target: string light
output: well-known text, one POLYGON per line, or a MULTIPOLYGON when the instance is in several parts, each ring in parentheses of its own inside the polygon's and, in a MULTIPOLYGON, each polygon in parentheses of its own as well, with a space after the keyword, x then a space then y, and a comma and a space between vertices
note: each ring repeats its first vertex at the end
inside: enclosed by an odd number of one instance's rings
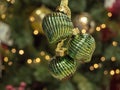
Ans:
POLYGON ((36 13, 37 15, 41 14, 41 10, 37 10, 36 13))
POLYGON ((117 46, 118 44, 118 42, 114 41, 112 43, 113 46, 117 46))
POLYGON ((29 19, 32 23, 35 19, 32 15, 29 19))
POLYGON ((101 24, 101 28, 104 28, 102 29, 106 28, 106 24, 101 24))
POLYGON ((7 2, 10 2, 10 0, 7 0, 7 2))
POLYGON ((48 54, 47 56, 46 54, 45 59, 49 61, 50 60, 50 56, 48 54))
POLYGON ((7 2, 11 2, 9 3, 13 4, 15 3, 15 0, 7 0, 7 2))
POLYGON ((82 29, 82 33, 85 34, 86 32, 86 30, 84 29, 82 29))
POLYGON ((35 61, 35 63, 40 63, 41 59, 40 58, 36 58, 35 61))
POLYGON ((114 61, 112 62, 116 61, 116 57, 112 56, 114 57, 111 57, 111 61, 114 61))
POLYGON ((10 66, 14 63, 10 61, 11 62, 8 62, 9 67, 10 66))
POLYGON ((96 69, 100 66, 99 65, 95 63, 94 66, 95 70, 96 69))
POLYGON ((40 53, 41 56, 44 56, 45 54, 44 50, 43 52, 42 50, 40 53))
POLYGON ((119 74, 120 72, 119 68, 118 70, 117 68, 115 72, 117 73, 115 74, 119 74))
POLYGON ((15 2, 15 0, 11 0, 11 3, 14 4, 15 2))
POLYGON ((22 55, 24 54, 24 50, 19 50, 19 54, 22 55))
POLYGON ((102 29, 100 27, 96 27, 96 31, 100 31, 102 29))
POLYGON ((5 19, 6 17, 5 13, 4 15, 3 13, 1 16, 2 19, 5 19))
POLYGON ((34 35, 38 35, 39 31, 38 33, 38 30, 34 30, 33 33, 34 35))
POLYGON ((4 62, 8 62, 8 57, 4 57, 4 62))
POLYGON ((109 16, 107 17, 112 17, 112 13, 110 12, 109 11, 107 15, 109 16))
POLYGON ((112 75, 112 77, 115 73, 114 69, 113 71, 112 69, 110 72, 110 75, 112 75))
POLYGON ((29 58, 27 61, 28 64, 31 64, 32 62, 31 58, 30 60, 29 58))
POLYGON ((89 21, 88 20, 87 17, 83 17, 79 19, 79 21, 85 24, 89 21))
POLYGON ((106 69, 104 72, 104 75, 107 75, 108 73, 108 71, 106 69))
POLYGON ((93 68, 95 67, 91 66, 89 67, 90 71, 93 71, 95 69, 93 68))
POLYGON ((101 57, 101 61, 103 62, 107 59, 105 57, 101 57))
POLYGON ((16 49, 14 48, 12 48, 11 51, 12 53, 16 53, 16 49))

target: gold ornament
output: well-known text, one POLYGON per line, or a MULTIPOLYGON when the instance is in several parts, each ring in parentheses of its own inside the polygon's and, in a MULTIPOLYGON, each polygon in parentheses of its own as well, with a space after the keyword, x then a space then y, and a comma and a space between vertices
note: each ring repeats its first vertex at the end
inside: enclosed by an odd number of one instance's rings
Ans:
POLYGON ((32 15, 31 13, 29 20, 30 18, 31 25, 34 30, 34 33, 36 31, 40 33, 40 34, 44 34, 42 27, 42 21, 45 16, 50 13, 52 13, 50 12, 52 11, 44 6, 40 6, 42 7, 38 8, 32 12, 32 15))
POLYGON ((81 14, 76 16, 73 21, 75 27, 78 27, 81 33, 87 33, 92 34, 94 32, 95 28, 95 23, 92 19, 92 18, 88 13, 84 12, 85 13, 81 13, 81 14))

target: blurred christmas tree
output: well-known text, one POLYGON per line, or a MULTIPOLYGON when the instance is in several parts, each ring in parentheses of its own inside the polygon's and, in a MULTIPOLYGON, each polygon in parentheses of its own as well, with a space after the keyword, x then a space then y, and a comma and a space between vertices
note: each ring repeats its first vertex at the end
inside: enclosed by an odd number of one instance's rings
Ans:
POLYGON ((120 0, 76 0, 69 0, 69 6, 71 10, 73 24, 80 29, 82 33, 88 33, 92 35, 95 39, 96 43, 96 49, 94 53, 90 62, 88 63, 80 63, 79 67, 73 76, 69 79, 64 81, 55 80, 48 71, 48 65, 50 58, 54 56, 55 52, 54 53, 55 46, 49 44, 47 39, 42 29, 42 21, 44 16, 54 11, 59 4, 60 0, 0 0, 0 90, 119 90, 120 88, 120 60, 119 62, 120 56, 120 27, 120 0), (112 76, 112 81, 111 79, 112 76))

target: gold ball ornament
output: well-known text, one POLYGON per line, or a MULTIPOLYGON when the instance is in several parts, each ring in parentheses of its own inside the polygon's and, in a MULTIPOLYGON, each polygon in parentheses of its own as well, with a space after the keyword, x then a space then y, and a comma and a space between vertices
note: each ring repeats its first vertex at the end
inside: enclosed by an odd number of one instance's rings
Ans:
POLYGON ((32 15, 31 13, 29 20, 30 18, 31 25, 33 29, 37 31, 41 34, 44 34, 42 26, 42 21, 44 17, 48 14, 52 12, 52 11, 44 6, 40 6, 42 7, 38 8, 32 12, 32 15))
POLYGON ((80 32, 85 33, 93 34, 92 33, 94 32, 95 28, 95 23, 91 16, 89 16, 91 15, 85 12, 83 13, 82 13, 78 15, 76 15, 76 16, 73 20, 74 26, 79 28, 80 32))
POLYGON ((4 14, 6 12, 7 8, 7 2, 4 0, 0 0, 0 15, 4 14))

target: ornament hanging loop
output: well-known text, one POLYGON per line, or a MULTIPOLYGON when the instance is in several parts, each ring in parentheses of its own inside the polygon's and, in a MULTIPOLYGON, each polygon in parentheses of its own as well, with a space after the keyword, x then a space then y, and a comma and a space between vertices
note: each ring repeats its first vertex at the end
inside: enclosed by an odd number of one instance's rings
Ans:
POLYGON ((68 6, 68 0, 61 0, 60 6, 68 6))
POLYGON ((57 10, 64 13, 70 18, 71 18, 71 11, 69 7, 68 6, 68 0, 61 0, 60 6, 57 7, 57 10))
POLYGON ((64 56, 65 55, 65 51, 68 49, 64 47, 63 48, 64 42, 66 39, 63 39, 62 41, 57 44, 57 48, 55 49, 56 55, 57 56, 64 56))

